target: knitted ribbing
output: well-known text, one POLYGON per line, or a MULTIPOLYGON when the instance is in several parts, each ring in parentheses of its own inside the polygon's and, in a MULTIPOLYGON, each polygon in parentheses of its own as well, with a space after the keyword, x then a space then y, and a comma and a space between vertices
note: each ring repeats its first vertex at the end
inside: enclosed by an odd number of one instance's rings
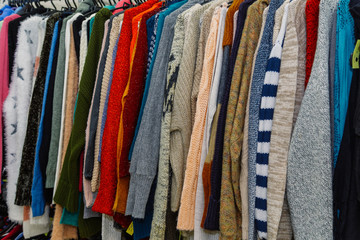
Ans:
MULTIPOLYGON (((252 185, 254 180, 256 179, 256 172, 255 165, 256 167, 257 145, 258 133, 259 125, 260 103, 262 87, 263 86, 266 69, 267 60, 269 56, 272 47, 273 37, 273 29, 275 17, 276 10, 281 6, 284 0, 272 0, 269 5, 269 8, 265 23, 263 34, 260 43, 254 66, 254 71, 252 77, 252 81, 250 93, 249 111, 248 150, 249 172, 249 178, 253 179, 249 181, 249 195, 253 196, 251 192, 255 192, 256 186, 252 185)), ((255 204, 255 199, 249 202, 249 204, 255 204)), ((252 213, 249 212, 249 216, 253 216, 252 213)), ((249 220, 249 225, 252 220, 249 220)), ((253 212, 252 206, 250 207, 253 212)))
POLYGON ((218 35, 218 28, 220 17, 221 8, 217 8, 214 13, 213 17, 211 21, 210 30, 205 49, 203 70, 199 89, 199 93, 196 108, 195 120, 190 142, 189 151, 186 164, 186 168, 184 180, 184 185, 181 197, 181 203, 179 212, 177 228, 183 230, 194 230, 195 201, 201 154, 207 110, 213 72, 215 56, 217 33, 218 35))
POLYGON ((291 139, 288 162, 287 190, 292 223, 295 239, 333 239, 333 215, 332 208, 333 204, 332 183, 331 141, 330 131, 329 76, 328 68, 329 64, 329 40, 333 14, 336 10, 337 4, 337 0, 327 1, 322 0, 320 3, 318 40, 314 63, 308 85, 305 93, 291 139))
POLYGON ((46 73, 51 45, 53 30, 56 22, 60 16, 60 12, 59 14, 55 14, 50 17, 47 22, 46 27, 45 37, 40 59, 39 70, 36 78, 30 105, 29 109, 28 122, 23 149, 18 181, 16 192, 15 204, 23 206, 31 204, 31 190, 33 174, 33 169, 35 157, 36 141, 38 134, 38 125, 40 120, 42 104, 43 100, 44 88, 46 77, 46 73))
POLYGON ((319 12, 319 8, 320 0, 307 0, 306 7, 305 6, 306 18, 307 39, 306 60, 306 68, 305 89, 307 85, 310 77, 310 76, 314 59, 316 48, 318 36, 318 32, 319 12))
POLYGON ((174 212, 178 211, 180 204, 181 192, 182 192, 186 163, 186 159, 188 152, 191 134, 191 107, 190 103, 191 97, 191 92, 193 81, 199 75, 201 78, 201 73, 204 56, 204 49, 210 26, 212 14, 216 6, 220 4, 223 0, 218 0, 210 5, 205 5, 200 9, 192 14, 189 20, 189 24, 191 23, 192 27, 188 29, 189 34, 186 33, 184 45, 187 46, 184 50, 179 69, 177 84, 175 91, 174 101, 171 119, 170 145, 175 147, 170 147, 170 162, 172 171, 171 190, 171 210, 174 212), (202 16, 202 22, 201 29, 198 23, 202 16))
POLYGON ((57 189, 54 197, 54 201, 66 208, 70 212, 76 212, 78 208, 79 180, 79 158, 85 143, 85 138, 86 122, 89 111, 96 73, 96 68, 99 58, 104 31, 104 24, 106 20, 110 18, 111 14, 110 10, 103 8, 96 14, 94 26, 94 31, 91 38, 90 37, 89 47, 82 77, 79 87, 79 91, 77 99, 77 104, 74 115, 74 123, 66 153, 64 163, 64 168, 67 171, 62 171, 57 189))
POLYGON ((94 169, 92 178, 91 182, 91 186, 92 192, 98 191, 100 180, 100 164, 99 153, 101 145, 100 145, 102 121, 104 112, 106 98, 110 80, 110 75, 112 71, 112 62, 116 55, 116 51, 114 57, 114 51, 116 43, 118 39, 119 33, 121 29, 121 25, 124 15, 117 16, 113 19, 112 24, 112 29, 111 27, 109 46, 105 66, 101 87, 99 114, 98 113, 99 118, 96 131, 95 140, 94 161, 97 160, 94 164, 94 169))
POLYGON ((121 101, 120 100, 123 94, 129 78, 130 60, 130 49, 129 49, 132 37, 132 19, 138 14, 152 6, 157 0, 152 0, 135 8, 125 11, 123 24, 121 30, 115 63, 112 81, 109 96, 107 114, 103 136, 101 156, 101 177, 99 191, 92 210, 110 215, 114 215, 112 209, 114 204, 117 181, 116 173, 115 168, 116 170, 117 137, 120 121, 120 117, 122 109, 121 101))
POLYGON ((166 217, 166 212, 168 204, 168 197, 170 181, 170 163, 169 159, 170 149, 170 130, 171 114, 173 105, 173 101, 177 78, 183 50, 185 35, 185 26, 187 26, 187 21, 191 12, 195 8, 200 8, 200 5, 195 5, 194 7, 189 9, 178 16, 174 29, 174 37, 169 58, 166 87, 165 88, 164 100, 162 113, 159 158, 158 174, 154 202, 154 215, 153 215, 150 239, 165 239, 166 217))
POLYGON ((23 146, 25 136, 28 113, 32 90, 33 64, 35 63, 36 51, 39 39, 38 32, 42 29, 38 29, 41 18, 37 16, 34 16, 21 23, 18 33, 18 41, 14 57, 14 63, 11 83, 8 96, 4 103, 4 107, 3 111, 4 115, 4 141, 6 152, 5 158, 6 160, 7 184, 6 186, 7 190, 6 199, 8 210, 8 215, 10 220, 16 222, 22 222, 23 218, 23 208, 14 204, 17 180, 18 178, 21 160, 22 150, 19 146, 23 146), (17 69, 23 69, 19 75, 17 69))
MULTIPOLYGON (((211 87, 209 96, 207 113, 205 122, 204 133, 200 158, 198 179, 197 183, 195 205, 194 236, 194 239, 212 239, 214 240, 219 239, 219 232, 212 232, 204 231, 203 226, 206 216, 204 216, 204 211, 208 212, 207 211, 207 207, 209 199, 209 194, 207 194, 207 199, 205 199, 203 179, 203 170, 205 166, 205 160, 209 151, 209 144, 211 132, 216 132, 211 130, 212 128, 216 129, 217 124, 214 124, 215 113, 217 109, 218 97, 219 90, 220 86, 220 80, 224 81, 226 79, 221 78, 223 55, 223 49, 222 45, 225 27, 225 21, 228 8, 227 7, 227 3, 225 1, 221 6, 217 37, 216 41, 216 45, 214 61, 214 66, 211 87), (206 206, 206 210, 204 210, 206 206)), ((208 179, 210 180, 208 175, 208 179)))
POLYGON ((256 192, 255 215, 255 222, 258 235, 261 239, 267 239, 267 182, 269 158, 270 144, 272 125, 273 114, 276 102, 277 88, 281 64, 281 61, 283 42, 286 30, 288 11, 289 4, 287 0, 284 7, 284 4, 276 11, 276 17, 282 13, 278 11, 281 11, 285 12, 282 18, 281 28, 273 48, 268 59, 262 92, 259 117, 258 142, 256 161, 256 192))
POLYGON ((267 199, 268 223, 267 227, 268 235, 268 239, 274 239, 281 235, 285 239, 291 239, 292 235, 290 223, 284 222, 283 228, 287 228, 287 231, 280 232, 280 220, 283 214, 289 215, 289 212, 284 212, 286 203, 284 203, 288 152, 292 130, 295 105, 295 99, 298 83, 300 83, 300 87, 303 91, 303 86, 305 78, 305 63, 306 41, 302 41, 306 36, 305 7, 306 1, 295 0, 290 3, 289 8, 289 13, 288 22, 282 55, 279 82, 276 101, 276 106, 274 112, 270 146, 268 173, 268 184, 267 199), (288 236, 284 236, 287 232, 288 236))
MULTIPOLYGON (((244 126, 244 133, 242 151, 241 157, 242 157, 241 163, 247 162, 248 166, 248 171, 243 174, 246 175, 247 173, 247 185, 248 207, 248 239, 257 239, 255 232, 255 197, 256 177, 249 178, 249 174, 256 174, 255 167, 255 162, 252 168, 248 161, 248 154, 249 156, 248 149, 249 151, 248 144, 249 120, 249 111, 251 105, 247 104, 246 109, 245 119, 244 126)), ((262 19, 261 32, 260 30, 259 40, 254 54, 250 78, 249 89, 247 102, 248 104, 250 100, 250 90, 252 82, 252 76, 254 72, 255 65, 256 59, 261 42, 262 37, 264 30, 266 20, 269 7, 266 7, 263 11, 262 19)))
MULTIPOLYGON (((237 235, 240 231, 240 220, 247 222, 248 214, 242 215, 242 213, 247 212, 247 202, 245 206, 242 205, 243 198, 248 196, 243 194, 244 188, 240 191, 239 181, 240 175, 240 171, 248 171, 239 162, 242 144, 243 127, 249 89, 249 85, 254 54, 258 41, 261 28, 262 16, 263 11, 268 5, 268 1, 258 1, 249 7, 241 38, 231 82, 230 91, 228 101, 225 128, 223 158, 223 164, 222 168, 224 168, 221 189, 220 225, 222 234, 230 238, 237 235)), ((247 236, 247 226, 241 234, 247 236)), ((246 188, 247 192, 247 184, 245 184, 246 188)))
POLYGON ((334 86, 333 90, 334 118, 334 154, 333 159, 335 168, 336 162, 339 152, 344 129, 345 122, 348 105, 348 102, 352 77, 352 68, 349 62, 349 58, 354 50, 355 45, 354 28, 354 21, 349 11, 349 4, 350 0, 340 0, 338 4, 336 31, 336 48, 335 63, 334 86))

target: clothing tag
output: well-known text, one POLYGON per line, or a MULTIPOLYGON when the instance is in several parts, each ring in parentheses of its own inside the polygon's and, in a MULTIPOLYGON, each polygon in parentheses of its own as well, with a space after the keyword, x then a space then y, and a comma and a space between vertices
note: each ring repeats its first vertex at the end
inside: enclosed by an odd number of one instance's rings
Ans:
POLYGON ((360 49, 360 40, 357 40, 356 45, 354 51, 352 55, 352 68, 355 69, 359 69, 359 63, 360 51, 359 47, 360 49))
POLYGON ((134 233, 133 222, 131 222, 131 223, 126 231, 126 233, 127 233, 132 236, 134 233))

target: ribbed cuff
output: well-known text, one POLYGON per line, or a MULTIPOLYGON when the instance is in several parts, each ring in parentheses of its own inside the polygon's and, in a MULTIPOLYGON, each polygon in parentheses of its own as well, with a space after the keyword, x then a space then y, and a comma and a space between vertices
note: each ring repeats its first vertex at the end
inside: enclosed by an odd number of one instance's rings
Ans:
POLYGON ((78 211, 78 199, 79 191, 78 186, 75 187, 65 181, 60 179, 59 182, 54 198, 54 201, 58 204, 67 209, 69 212, 74 213, 78 211))
POLYGON ((136 188, 135 199, 134 208, 132 213, 132 217, 135 218, 140 219, 144 219, 145 215, 146 207, 154 178, 153 176, 144 175, 136 174, 136 188))
POLYGON ((36 192, 32 192, 32 201, 31 205, 33 217, 36 217, 41 216, 44 214, 45 204, 45 200, 42 193, 36 192))
POLYGON ((214 199, 212 195, 211 194, 209 201, 209 202, 206 219, 205 218, 204 228, 208 230, 219 230, 219 219, 220 201, 215 199, 214 199))
POLYGON ((133 219, 134 233, 134 240, 137 240, 146 238, 150 236, 150 232, 152 231, 152 220, 153 214, 151 213, 152 214, 147 214, 143 220, 137 219, 133 219))

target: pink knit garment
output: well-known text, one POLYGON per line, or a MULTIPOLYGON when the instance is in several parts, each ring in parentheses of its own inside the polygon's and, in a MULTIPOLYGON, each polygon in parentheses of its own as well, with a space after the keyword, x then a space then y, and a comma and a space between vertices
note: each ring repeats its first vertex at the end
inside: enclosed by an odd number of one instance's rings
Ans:
MULTIPOLYGON (((115 8, 122 8, 124 5, 124 3, 126 7, 126 3, 130 5, 131 3, 131 1, 129 0, 123 0, 119 1, 116 5, 115 8)), ((124 10, 122 9, 118 9, 114 11, 113 13, 115 16, 115 14, 120 12, 124 10)))
MULTIPOLYGON (((0 75, 1 79, 0 86, 1 86, 0 93, 0 100, 1 114, 3 110, 3 104, 5 100, 7 97, 9 89, 9 63, 8 40, 8 26, 9 22, 15 19, 20 17, 19 15, 15 14, 14 14, 7 17, 3 20, 3 23, 0 34, 0 70, 1 68, 0 75)), ((2 137, 3 132, 1 130, 0 132, 0 169, 2 169, 3 155, 3 135, 2 137)), ((3 129, 2 121, 0 121, 0 128, 3 129)), ((0 181, 2 176, 2 175, 0 170, 0 181)), ((0 194, 1 192, 1 184, 0 186, 0 194)))
POLYGON ((196 111, 194 125, 191 137, 189 150, 187 159, 185 175, 183 189, 181 199, 177 228, 180 230, 194 230, 195 202, 197 186, 203 138, 207 112, 208 102, 212 81, 214 63, 216 47, 216 42, 220 16, 220 8, 217 8, 211 21, 210 30, 205 49, 204 62, 201 79, 197 103, 196 106, 196 111))

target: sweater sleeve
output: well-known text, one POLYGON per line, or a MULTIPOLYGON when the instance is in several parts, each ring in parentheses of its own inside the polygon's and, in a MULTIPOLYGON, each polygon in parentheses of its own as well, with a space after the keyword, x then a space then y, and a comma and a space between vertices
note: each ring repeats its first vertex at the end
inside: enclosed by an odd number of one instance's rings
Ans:
POLYGON ((90 38, 88 51, 80 84, 77 102, 77 106, 75 112, 74 124, 72 130, 70 139, 66 153, 64 163, 56 193, 53 200, 71 212, 76 212, 78 208, 78 189, 79 179, 78 175, 79 169, 79 160, 80 154, 84 147, 85 141, 86 122, 88 115, 94 86, 98 61, 101 49, 101 45, 104 33, 104 24, 106 20, 110 18, 111 14, 110 10, 103 8, 95 17, 95 22, 93 28, 93 33, 90 38))

